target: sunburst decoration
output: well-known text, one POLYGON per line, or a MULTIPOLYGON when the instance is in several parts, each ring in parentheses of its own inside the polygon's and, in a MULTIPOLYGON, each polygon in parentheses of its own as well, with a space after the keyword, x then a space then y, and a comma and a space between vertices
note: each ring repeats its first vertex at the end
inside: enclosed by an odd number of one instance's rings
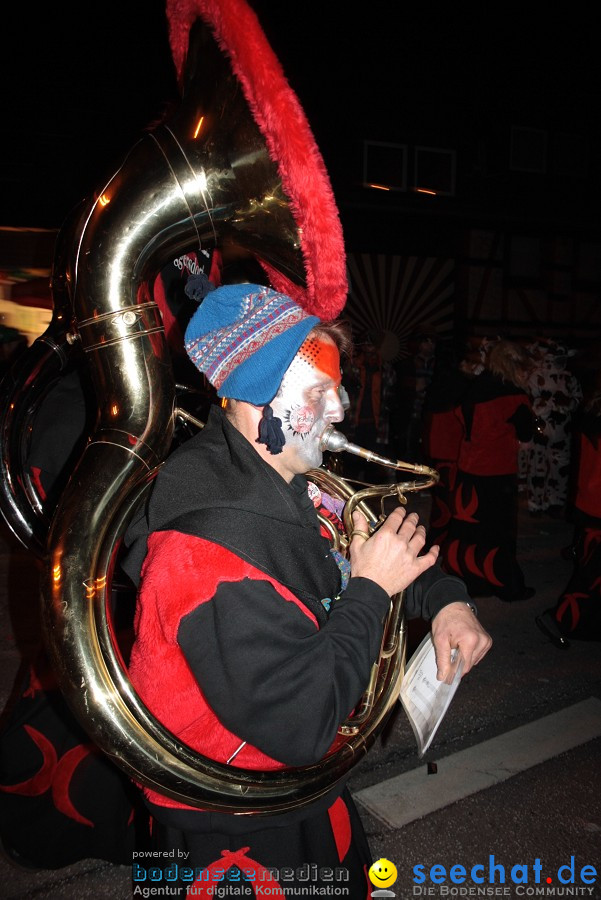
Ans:
POLYGON ((453 328, 453 308, 455 263, 453 259, 375 254, 349 253, 347 259, 349 273, 350 291, 344 314, 350 320, 357 335, 367 335, 377 345, 383 360, 391 362, 408 355, 408 337, 421 331, 432 332, 441 337, 449 336, 453 328))

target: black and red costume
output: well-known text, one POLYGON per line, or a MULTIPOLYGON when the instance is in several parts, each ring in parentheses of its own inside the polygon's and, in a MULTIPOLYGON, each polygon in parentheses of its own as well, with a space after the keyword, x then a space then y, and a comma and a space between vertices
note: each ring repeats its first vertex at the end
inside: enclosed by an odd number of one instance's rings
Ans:
MULTIPOLYGON (((40 648, 31 662, 20 672, 0 734, 0 837, 4 850, 14 861, 32 868, 61 868, 83 859, 99 858, 118 864, 129 864, 133 850, 144 847, 148 836, 148 815, 129 779, 94 744, 66 704, 44 650, 40 648)), ((31 478, 46 509, 53 511, 83 447, 95 410, 92 389, 85 371, 73 369, 64 373, 48 392, 34 420, 27 464, 31 478)))
POLYGON ((427 530, 429 544, 443 545, 447 539, 452 510, 459 454, 464 434, 464 426, 455 411, 473 378, 456 367, 441 369, 434 378, 427 392, 424 404, 422 427, 422 448, 425 459, 439 474, 439 481, 430 489, 431 505, 429 525, 427 530))
POLYGON ((572 516, 575 524, 574 539, 574 569, 567 584, 559 598, 555 609, 550 611, 563 635, 581 640, 601 640, 601 415, 588 411, 579 415, 575 421, 577 466, 576 482, 572 516))
POLYGON ((527 592, 522 571, 516 557, 517 527, 517 480, 519 443, 531 439, 534 421, 529 398, 522 389, 485 370, 471 381, 455 412, 463 428, 463 436, 458 455, 452 514, 447 540, 443 546, 444 565, 447 571, 462 576, 472 597, 493 594, 506 601, 522 599, 527 592))
MULTIPOLYGON (((125 567, 134 575, 142 559, 134 646, 129 667, 133 683, 152 713, 189 746, 223 763, 233 756, 236 766, 268 770, 319 762, 334 742, 339 724, 351 713, 366 686, 371 666, 378 656, 383 620, 389 607, 389 595, 370 579, 350 577, 343 590, 341 570, 321 530, 305 477, 298 476, 289 484, 257 454, 254 448, 228 421, 220 408, 213 406, 206 428, 173 453, 158 475, 145 516, 132 525, 127 537, 133 548, 125 567)), ((366 874, 372 860, 359 818, 343 784, 336 785, 327 796, 304 809, 265 818, 195 811, 153 791, 145 790, 162 848, 189 850, 193 866, 207 867, 225 852, 241 851, 261 866, 278 868, 311 865, 349 868, 351 897, 367 897, 370 889, 366 874)), ((407 590, 407 615, 431 618, 448 602, 468 599, 463 582, 433 567, 407 590)))
MULTIPOLYGON (((132 852, 146 847, 149 817, 137 791, 126 774, 97 749, 66 704, 42 648, 31 663, 20 674, 0 731, 0 843, 13 860, 33 868, 60 868, 83 859, 97 858, 120 864, 131 863, 132 852)), ((82 451, 96 415, 96 401, 87 370, 83 366, 66 370, 47 392, 34 418, 26 467, 46 513, 50 517, 82 451)), ((218 281, 218 254, 191 252, 171 260, 153 282, 153 296, 161 310, 176 376, 185 380, 186 372, 198 383, 198 373, 183 352, 183 326, 198 304, 184 293, 188 277, 197 275, 203 267, 218 281)), ((118 626, 124 620, 126 632, 132 625, 128 599, 115 612, 118 626)), ((194 391, 192 411, 197 409, 194 391)), ((127 644, 128 633, 120 635, 127 644)))

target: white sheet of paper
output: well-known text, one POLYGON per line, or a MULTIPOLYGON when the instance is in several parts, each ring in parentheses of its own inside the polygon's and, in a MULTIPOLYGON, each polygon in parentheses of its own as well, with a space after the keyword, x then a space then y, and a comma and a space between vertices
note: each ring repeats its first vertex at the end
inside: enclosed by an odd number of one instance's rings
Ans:
POLYGON ((448 683, 436 680, 437 669, 434 648, 430 633, 423 640, 411 658, 405 671, 400 690, 400 699, 409 720, 417 741, 419 755, 423 756, 430 745, 456 691, 460 681, 463 669, 463 660, 459 651, 452 651, 453 671, 448 683))

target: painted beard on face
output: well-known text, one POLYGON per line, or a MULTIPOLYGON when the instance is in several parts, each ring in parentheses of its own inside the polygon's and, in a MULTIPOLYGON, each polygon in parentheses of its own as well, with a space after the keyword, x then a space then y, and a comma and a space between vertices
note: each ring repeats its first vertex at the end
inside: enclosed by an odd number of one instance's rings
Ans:
POLYGON ((310 335, 302 345, 283 378, 279 391, 271 404, 274 414, 281 419, 286 442, 285 448, 292 449, 306 470, 320 466, 323 454, 319 446, 320 439, 328 424, 342 421, 344 414, 338 391, 341 381, 339 352, 333 340, 328 337, 319 337, 310 335))

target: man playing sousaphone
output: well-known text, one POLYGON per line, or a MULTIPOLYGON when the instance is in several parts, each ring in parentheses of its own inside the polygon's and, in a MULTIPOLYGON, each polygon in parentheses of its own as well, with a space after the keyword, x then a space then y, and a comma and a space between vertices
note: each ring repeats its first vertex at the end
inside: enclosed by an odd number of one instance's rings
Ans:
MULTIPOLYGON (((156 479, 145 516, 130 527, 131 560, 141 559, 135 639, 130 665, 131 679, 147 707, 179 740, 211 759, 248 769, 272 770, 318 763, 333 745, 338 729, 357 704, 379 652, 383 624, 392 595, 406 588, 406 614, 431 620, 440 680, 449 672, 452 648, 460 648, 467 672, 484 657, 492 642, 474 614, 462 580, 444 574, 437 564, 438 547, 423 552, 426 534, 416 515, 399 506, 370 538, 364 514, 355 511, 349 565, 334 553, 321 533, 315 505, 327 506, 335 516, 340 507, 308 486, 305 473, 321 464, 320 438, 327 426, 344 419, 340 396, 340 354, 350 350, 346 328, 341 322, 323 322, 282 293, 260 285, 235 284, 209 291, 186 330, 187 354, 223 398, 223 408, 212 407, 207 426, 170 456, 156 479)), ((147 786, 143 792, 152 815, 155 847, 203 872, 203 886, 214 872, 223 896, 240 891, 240 879, 283 887, 324 887, 323 869, 342 871, 349 898, 369 896, 368 870, 373 861, 361 823, 343 779, 312 804, 267 817, 204 811, 188 807, 147 786)))

